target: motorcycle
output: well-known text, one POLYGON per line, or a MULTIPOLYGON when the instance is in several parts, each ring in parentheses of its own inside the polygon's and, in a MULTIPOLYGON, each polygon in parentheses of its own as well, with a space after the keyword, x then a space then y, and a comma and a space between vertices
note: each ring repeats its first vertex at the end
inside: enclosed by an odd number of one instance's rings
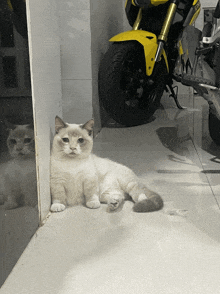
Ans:
POLYGON ((125 126, 135 126, 149 122, 154 113, 159 107, 161 98, 165 90, 170 92, 178 108, 183 109, 174 90, 173 82, 177 81, 184 85, 193 87, 209 104, 209 129, 211 137, 216 144, 220 145, 220 50, 219 46, 220 38, 220 27, 218 27, 218 21, 220 17, 220 0, 216 6, 212 23, 207 23, 201 31, 193 26, 201 10, 200 0, 127 0, 125 6, 126 15, 132 30, 118 34, 110 39, 111 45, 100 62, 98 83, 100 103, 115 121, 125 126))

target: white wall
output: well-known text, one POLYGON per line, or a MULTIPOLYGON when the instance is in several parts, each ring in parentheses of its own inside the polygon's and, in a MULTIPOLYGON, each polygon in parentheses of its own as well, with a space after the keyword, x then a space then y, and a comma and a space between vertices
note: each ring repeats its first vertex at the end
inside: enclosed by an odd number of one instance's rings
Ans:
POLYGON ((91 41, 90 18, 90 0, 63 0, 61 1, 57 1, 58 9, 60 31, 61 49, 61 67, 62 89, 63 120, 72 123, 82 123, 92 118, 93 114, 92 105, 92 85, 91 62, 91 41))
POLYGON ((98 70, 100 59, 107 49, 109 45, 108 40, 114 35, 124 30, 123 28, 124 16, 124 0, 114 0, 110 1, 106 0, 79 0, 77 1, 67 0, 57 1, 58 7, 59 20, 61 44, 61 65, 63 117, 65 121, 77 123, 82 123, 94 116, 96 124, 96 134, 101 127, 98 97, 98 70))
POLYGON ((48 213, 50 206, 50 142, 54 132, 55 118, 55 114, 62 115, 61 106, 61 86, 60 63, 60 49, 59 30, 56 13, 57 13, 56 3, 52 0, 26 0, 27 8, 28 33, 30 61, 32 88, 32 93, 35 130, 36 152, 38 188, 40 215, 40 221, 43 221, 48 213))

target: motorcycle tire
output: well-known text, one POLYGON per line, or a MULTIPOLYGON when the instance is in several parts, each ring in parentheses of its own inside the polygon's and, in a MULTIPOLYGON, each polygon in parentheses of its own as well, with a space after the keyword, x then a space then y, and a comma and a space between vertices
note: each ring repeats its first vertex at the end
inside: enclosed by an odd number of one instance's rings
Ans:
POLYGON ((216 145, 220 146, 220 121, 216 115, 210 111, 209 112, 209 132, 210 136, 215 143, 216 145))
POLYGON ((111 117, 117 122, 128 127, 135 126, 147 123, 160 105, 160 101, 166 85, 167 71, 166 65, 163 57, 160 62, 155 64, 155 67, 151 76, 146 76, 146 65, 143 46, 135 41, 125 42, 113 43, 102 59, 99 69, 99 77, 98 81, 99 89, 99 95, 100 103, 111 117))

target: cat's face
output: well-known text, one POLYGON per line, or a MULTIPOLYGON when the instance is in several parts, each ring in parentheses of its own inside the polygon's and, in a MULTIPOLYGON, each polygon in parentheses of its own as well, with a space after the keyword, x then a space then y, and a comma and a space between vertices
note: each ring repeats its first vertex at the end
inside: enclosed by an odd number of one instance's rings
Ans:
POLYGON ((92 133, 94 122, 93 120, 88 121, 85 125, 71 124, 65 123, 58 117, 56 117, 55 122, 56 136, 55 134, 53 145, 53 150, 61 155, 65 157, 76 158, 84 158, 88 156, 91 152, 93 146, 93 142, 92 133))
POLYGON ((9 152, 12 157, 22 158, 28 156, 35 156, 35 151, 34 134, 34 130, 32 126, 28 125, 15 125, 14 127, 9 129, 9 135, 7 139, 7 144, 9 152))

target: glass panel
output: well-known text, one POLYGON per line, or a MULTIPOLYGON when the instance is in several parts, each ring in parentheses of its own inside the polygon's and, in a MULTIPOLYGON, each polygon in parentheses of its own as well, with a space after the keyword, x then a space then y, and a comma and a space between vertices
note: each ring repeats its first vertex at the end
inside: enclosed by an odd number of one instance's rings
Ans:
POLYGON ((2 23, 1 36, 1 47, 14 47, 14 41, 13 24, 10 22, 6 21, 2 23))
POLYGON ((8 56, 2 58, 3 73, 4 81, 4 86, 7 88, 17 88, 18 86, 17 78, 16 61, 16 57, 14 56, 8 56))
POLYGON ((37 192, 36 168, 35 159, 35 144, 33 118, 32 101, 30 85, 30 75, 26 19, 23 0, 11 1, 12 5, 16 2, 16 10, 12 11, 6 4, 10 2, 4 0, 0 5, 0 15, 1 23, 5 24, 0 26, 0 123, 0 274, 0 288, 13 268, 38 227, 39 222, 37 192), (20 4, 21 2, 21 9, 18 9, 20 4), (3 32, 6 26, 8 29, 3 32))

